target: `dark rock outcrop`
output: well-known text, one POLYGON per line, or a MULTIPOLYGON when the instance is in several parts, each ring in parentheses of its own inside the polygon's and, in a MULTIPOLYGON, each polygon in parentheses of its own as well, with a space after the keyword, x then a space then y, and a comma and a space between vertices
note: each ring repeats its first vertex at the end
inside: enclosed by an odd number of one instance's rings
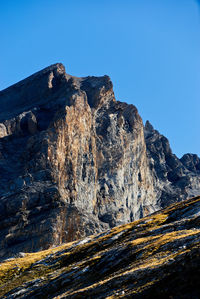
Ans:
POLYGON ((25 254, 21 252, 17 258, 8 260, 0 265, 0 297, 5 298, 21 298, 26 299, 39 298, 81 298, 159 298, 200 298, 200 292, 199 280, 200 272, 200 196, 171 206, 135 222, 116 227, 99 235, 90 237, 41 252, 25 254))
POLYGON ((108 76, 79 78, 66 74, 64 66, 60 64, 55 64, 0 92, 0 232, 0 258, 4 258, 21 251, 35 251, 102 231, 108 228, 140 218, 173 202, 200 193, 200 177, 198 157, 190 155, 179 160, 171 151, 167 139, 156 131, 148 122, 144 129, 142 121, 135 107, 115 100, 112 83, 108 76))
POLYGON ((170 147, 169 142, 166 138, 153 128, 153 127, 148 120, 145 125, 144 132, 146 145, 147 149, 147 153, 149 164, 151 171, 151 175, 153 179, 154 190, 157 190, 159 194, 159 203, 160 207, 165 207, 174 202, 185 199, 191 196, 197 196, 200 192, 200 161, 197 155, 190 154, 186 154, 179 160, 176 155, 173 154, 170 147))
POLYGON ((200 171, 200 161, 199 157, 195 154, 185 154, 180 160, 185 167, 192 172, 194 172, 195 173, 200 171))

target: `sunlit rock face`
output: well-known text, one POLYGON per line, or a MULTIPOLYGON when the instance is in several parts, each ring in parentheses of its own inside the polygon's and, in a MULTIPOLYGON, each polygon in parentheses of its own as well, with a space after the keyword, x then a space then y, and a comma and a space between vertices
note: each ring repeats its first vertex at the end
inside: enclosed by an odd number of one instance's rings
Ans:
POLYGON ((199 168, 194 156, 184 157, 180 160, 172 153, 167 139, 154 130, 150 123, 146 124, 145 129, 135 106, 116 101, 111 80, 108 76, 77 78, 66 74, 64 66, 60 64, 55 64, 0 92, 0 197, 0 257, 6 257, 20 251, 33 251, 46 248, 99 232, 116 225, 129 222, 144 216, 174 201, 200 193, 199 168))

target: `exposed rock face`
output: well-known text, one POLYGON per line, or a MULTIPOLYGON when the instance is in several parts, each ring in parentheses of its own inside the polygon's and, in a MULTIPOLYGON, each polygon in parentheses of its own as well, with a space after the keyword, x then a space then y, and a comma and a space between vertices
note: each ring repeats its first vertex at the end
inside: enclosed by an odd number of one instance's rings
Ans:
POLYGON ((96 77, 76 78, 66 74, 63 64, 55 64, 14 85, 0 93, 0 195, 0 258, 6 257, 20 251, 33 251, 55 245, 101 231, 108 228, 137 219, 167 205, 172 201, 184 199, 189 195, 196 195, 200 190, 199 159, 194 155, 187 155, 180 160, 172 154, 167 139, 154 130, 148 122, 144 129, 142 121, 135 107, 115 100, 111 81, 108 76, 96 77))
POLYGON ((119 298, 180 298, 191 299, 200 297, 199 277, 200 273, 200 196, 171 206, 137 221, 124 225, 116 227, 99 235, 90 237, 41 252, 25 254, 21 253, 15 258, 6 261, 0 265, 0 298, 25 298, 29 299, 42 298, 119 298))
POLYGON ((190 154, 186 154, 179 160, 172 152, 167 138, 160 134, 158 131, 154 130, 153 126, 147 120, 144 131, 145 133, 145 138, 147 149, 147 154, 151 171, 151 175, 153 179, 154 190, 158 191, 159 204, 161 207, 165 207, 174 202, 179 200, 183 200, 191 196, 195 196, 200 194, 200 161, 197 155, 190 154))

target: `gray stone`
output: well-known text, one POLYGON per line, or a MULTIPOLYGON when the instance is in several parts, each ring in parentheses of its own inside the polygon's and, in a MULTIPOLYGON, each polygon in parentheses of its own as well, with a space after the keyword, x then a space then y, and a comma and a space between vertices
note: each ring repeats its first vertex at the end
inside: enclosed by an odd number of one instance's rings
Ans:
POLYGON ((135 106, 116 101, 111 80, 108 76, 79 78, 66 74, 63 64, 55 64, 0 92, 0 101, 1 107, 0 118, 1 126, 0 145, 0 238, 1 249, 0 258, 12 256, 18 252, 35 251, 100 232, 114 226, 132 221, 151 213, 171 203, 200 192, 198 157, 190 156, 189 163, 187 158, 178 159, 171 151, 168 140, 154 129, 148 121, 144 129, 142 120, 135 106))
POLYGON ((147 154, 150 164, 151 174, 153 181, 154 190, 158 192, 159 196, 158 197, 160 207, 165 207, 174 202, 186 199, 186 198, 199 195, 200 193, 200 161, 197 155, 191 154, 186 154, 180 159, 173 154, 170 147, 169 142, 166 138, 153 128, 149 121, 147 121, 144 128, 145 139, 147 150, 147 154))

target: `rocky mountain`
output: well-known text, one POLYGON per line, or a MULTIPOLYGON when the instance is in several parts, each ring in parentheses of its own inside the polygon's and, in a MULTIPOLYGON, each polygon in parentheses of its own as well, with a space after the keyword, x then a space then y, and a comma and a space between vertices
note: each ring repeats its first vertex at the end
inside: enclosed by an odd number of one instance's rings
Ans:
POLYGON ((194 154, 186 154, 180 159, 175 155, 172 152, 167 138, 160 134, 158 131, 154 130, 153 126, 147 121, 144 129, 146 148, 147 146, 147 155, 151 172, 153 180, 154 187, 158 192, 159 204, 161 207, 165 207, 172 203, 177 201, 186 199, 187 197, 196 196, 200 194, 200 160, 198 156, 194 154))
POLYGON ((186 201, 180 202, 144 218, 128 224, 116 227, 103 233, 41 252, 23 254, 18 258, 9 259, 0 265, 0 294, 1 298, 77 298, 153 298, 177 298, 196 299, 200 298, 200 287, 199 283, 200 267, 200 196, 186 201))
POLYGON ((172 203, 200 193, 200 166, 199 159, 196 155, 188 154, 179 159, 171 151, 168 140, 156 131, 148 121, 144 126, 135 106, 120 102, 115 99, 112 82, 108 76, 79 78, 68 75, 62 64, 55 64, 0 92, 0 249, 0 259, 12 256, 22 251, 28 252, 44 249, 93 234, 101 232, 112 227, 138 219, 172 203))

